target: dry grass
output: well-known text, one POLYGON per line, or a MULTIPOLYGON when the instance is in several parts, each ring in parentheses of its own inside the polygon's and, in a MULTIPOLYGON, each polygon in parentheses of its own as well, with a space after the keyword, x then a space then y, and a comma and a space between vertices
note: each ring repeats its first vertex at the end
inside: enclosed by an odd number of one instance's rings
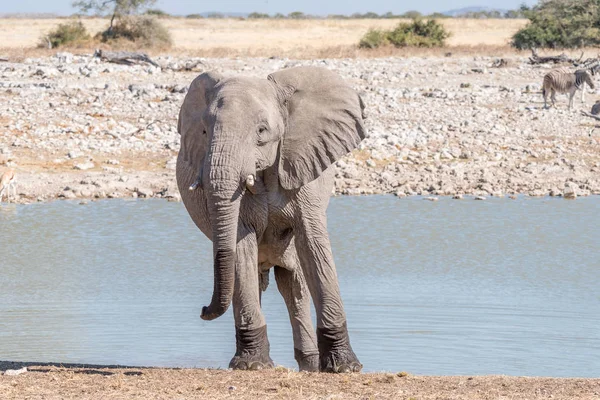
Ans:
MULTIPOLYGON (((175 56, 228 57, 284 57, 300 59, 333 58, 412 57, 439 57, 450 53, 455 56, 468 55, 505 56, 530 54, 512 49, 508 44, 512 35, 528 21, 514 20, 444 19, 439 21, 453 34, 445 48, 407 48, 399 49, 392 47, 373 49, 359 49, 357 45, 363 34, 370 28, 389 29, 402 20, 398 19, 356 20, 259 20, 160 18, 161 23, 165 24, 173 37, 173 47, 167 53, 175 56)), ((57 50, 35 49, 36 45, 43 34, 53 29, 60 23, 64 23, 67 19, 17 19, 5 18, 0 20, 0 56, 5 56, 18 61, 26 57, 53 55, 57 50)), ((108 27, 108 19, 90 18, 81 20, 92 35, 108 27)), ((108 48, 105 44, 91 42, 85 47, 64 49, 77 53, 89 52, 96 48, 108 48)), ((581 55, 580 50, 567 50, 567 54, 576 59, 581 55)), ((597 56, 598 48, 585 50, 586 57, 597 56)), ((540 55, 557 54, 561 50, 539 51, 540 55)), ((146 50, 152 55, 163 54, 162 50, 146 50)), ((137 48, 129 43, 119 48, 137 48)))
MULTIPOLYGON (((370 28, 390 29, 402 20, 397 19, 357 20, 260 20, 167 18, 160 20, 169 30, 173 38, 174 47, 181 51, 213 57, 246 56, 280 56, 310 58, 327 56, 344 57, 394 55, 408 51, 393 49, 386 49, 374 51, 358 50, 356 47, 362 35, 370 28)), ((436 50, 440 52, 489 46, 493 49, 504 49, 508 51, 507 45, 512 35, 525 24, 526 20, 490 20, 444 19, 441 23, 452 32, 452 37, 448 40, 451 50, 436 50)), ((35 47, 43 35, 53 29, 60 23, 64 23, 65 19, 9 19, 0 19, 0 42, 5 49, 19 49, 35 47)), ((90 18, 82 20, 88 31, 93 35, 109 26, 107 19, 90 18)))
POLYGON ((0 391, 2 399, 40 398, 54 400, 70 398, 85 399, 156 399, 193 398, 212 399, 233 398, 242 400, 251 399, 415 399, 423 400, 436 399, 597 399, 600 394, 600 379, 576 379, 532 378, 497 376, 467 377, 429 377, 400 374, 349 374, 343 375, 298 373, 279 368, 273 370, 256 372, 237 372, 225 370, 175 369, 136 369, 30 367, 30 372, 14 377, 0 375, 0 391))

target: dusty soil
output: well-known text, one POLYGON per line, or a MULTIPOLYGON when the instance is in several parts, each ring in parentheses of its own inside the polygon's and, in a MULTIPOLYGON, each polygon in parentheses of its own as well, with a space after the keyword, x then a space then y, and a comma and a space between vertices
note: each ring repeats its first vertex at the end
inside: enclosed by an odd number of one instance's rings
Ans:
MULTIPOLYGON (((527 377, 487 376, 468 377, 464 376, 444 377, 416 376, 404 373, 352 374, 339 375, 295 372, 284 368, 254 372, 222 370, 186 369, 107 368, 101 367, 67 368, 29 365, 29 371, 17 376, 0 376, 0 392, 2 399, 37 399, 54 400, 70 398, 85 399, 107 398, 112 399, 220 399, 224 398, 247 399, 395 399, 403 400, 454 399, 474 400, 479 399, 510 399, 597 400, 600 396, 600 379, 531 378, 527 377)), ((22 365, 0 362, 0 370, 22 365)))

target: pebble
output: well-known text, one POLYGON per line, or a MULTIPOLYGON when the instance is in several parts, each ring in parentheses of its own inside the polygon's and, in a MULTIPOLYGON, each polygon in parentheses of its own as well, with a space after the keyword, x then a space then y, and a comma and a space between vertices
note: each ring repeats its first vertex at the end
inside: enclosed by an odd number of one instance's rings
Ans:
MULTIPOLYGON (((153 58, 165 69, 104 63, 87 55, 60 52, 53 55, 6 63, 0 85, 0 95, 5 100, 0 106, 4 131, 0 133, 0 167, 20 161, 11 154, 27 154, 56 161, 56 169, 73 160, 75 172, 69 174, 49 173, 42 177, 34 173, 21 172, 19 183, 25 199, 48 200, 57 197, 67 184, 79 198, 115 196, 154 196, 176 186, 174 172, 181 139, 177 131, 177 116, 193 74, 166 71, 174 66, 199 65, 198 71, 215 64, 225 76, 242 75, 263 78, 276 69, 294 65, 327 65, 360 93, 366 106, 366 136, 356 151, 336 162, 336 194, 392 193, 400 197, 414 194, 442 196, 458 192, 482 197, 508 193, 573 197, 600 192, 600 139, 585 123, 589 121, 577 112, 568 112, 566 98, 559 96, 557 109, 541 110, 539 90, 544 75, 553 65, 532 66, 527 63, 527 55, 510 55, 508 67, 500 69, 490 68, 492 61, 476 60, 468 56, 306 60, 272 60, 256 58, 230 59, 203 59, 178 56, 157 56, 153 58), (78 183, 84 174, 92 174, 103 187, 94 186, 84 191, 78 183), (125 161, 152 158, 153 173, 125 161), (81 158, 91 154, 100 163, 122 167, 96 171, 95 163, 81 158), (124 174, 131 175, 120 186, 113 185, 124 174), (573 192, 561 189, 568 181, 574 185, 573 192), (436 73, 417 73, 413 71, 440 71, 436 73), (142 187, 145 195, 134 191, 142 187)), ((593 99, 583 106, 577 98, 576 109, 590 111, 593 99)))

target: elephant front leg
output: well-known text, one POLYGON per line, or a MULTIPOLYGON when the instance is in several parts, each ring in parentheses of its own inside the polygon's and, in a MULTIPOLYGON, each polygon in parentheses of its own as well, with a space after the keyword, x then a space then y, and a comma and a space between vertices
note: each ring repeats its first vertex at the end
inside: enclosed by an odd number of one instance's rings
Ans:
POLYGON ((302 272, 299 264, 296 260, 293 265, 286 265, 286 268, 278 266, 274 268, 277 285, 287 307, 292 328, 294 345, 294 355, 299 367, 300 371, 319 372, 319 352, 311 318, 310 305, 310 295, 302 272))
POLYGON ((324 372, 358 372, 363 368, 350 344, 345 315, 341 298, 335 265, 326 227, 326 218, 324 214, 315 218, 316 213, 304 221, 303 231, 298 233, 296 246, 302 264, 302 268, 315 306, 317 318, 317 336, 319 355, 320 370, 324 372))
POLYGON ((236 254, 235 278, 233 302, 233 308, 236 332, 236 353, 230 362, 229 367, 234 369, 251 370, 270 368, 274 366, 273 362, 269 355, 270 347, 267 335, 267 327, 260 306, 260 295, 256 236, 248 233, 238 244, 236 254))

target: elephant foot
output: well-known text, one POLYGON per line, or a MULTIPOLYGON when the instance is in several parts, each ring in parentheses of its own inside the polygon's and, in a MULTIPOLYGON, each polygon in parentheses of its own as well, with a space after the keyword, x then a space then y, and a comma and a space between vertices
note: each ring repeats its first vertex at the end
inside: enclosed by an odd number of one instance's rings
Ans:
POLYGON ((311 354, 307 354, 295 348, 294 351, 295 360, 297 361, 300 371, 313 372, 319 372, 319 354, 317 353, 311 354))
POLYGON ((244 330, 236 327, 236 345, 237 349, 235 355, 229 363, 229 368, 240 370, 260 370, 274 367, 274 364, 269 355, 270 347, 267 336, 267 327, 266 326, 251 330, 244 330))
POLYGON ((351 347, 345 322, 341 327, 333 328, 317 328, 317 335, 319 350, 320 372, 344 373, 353 372, 361 372, 362 366, 351 347))

